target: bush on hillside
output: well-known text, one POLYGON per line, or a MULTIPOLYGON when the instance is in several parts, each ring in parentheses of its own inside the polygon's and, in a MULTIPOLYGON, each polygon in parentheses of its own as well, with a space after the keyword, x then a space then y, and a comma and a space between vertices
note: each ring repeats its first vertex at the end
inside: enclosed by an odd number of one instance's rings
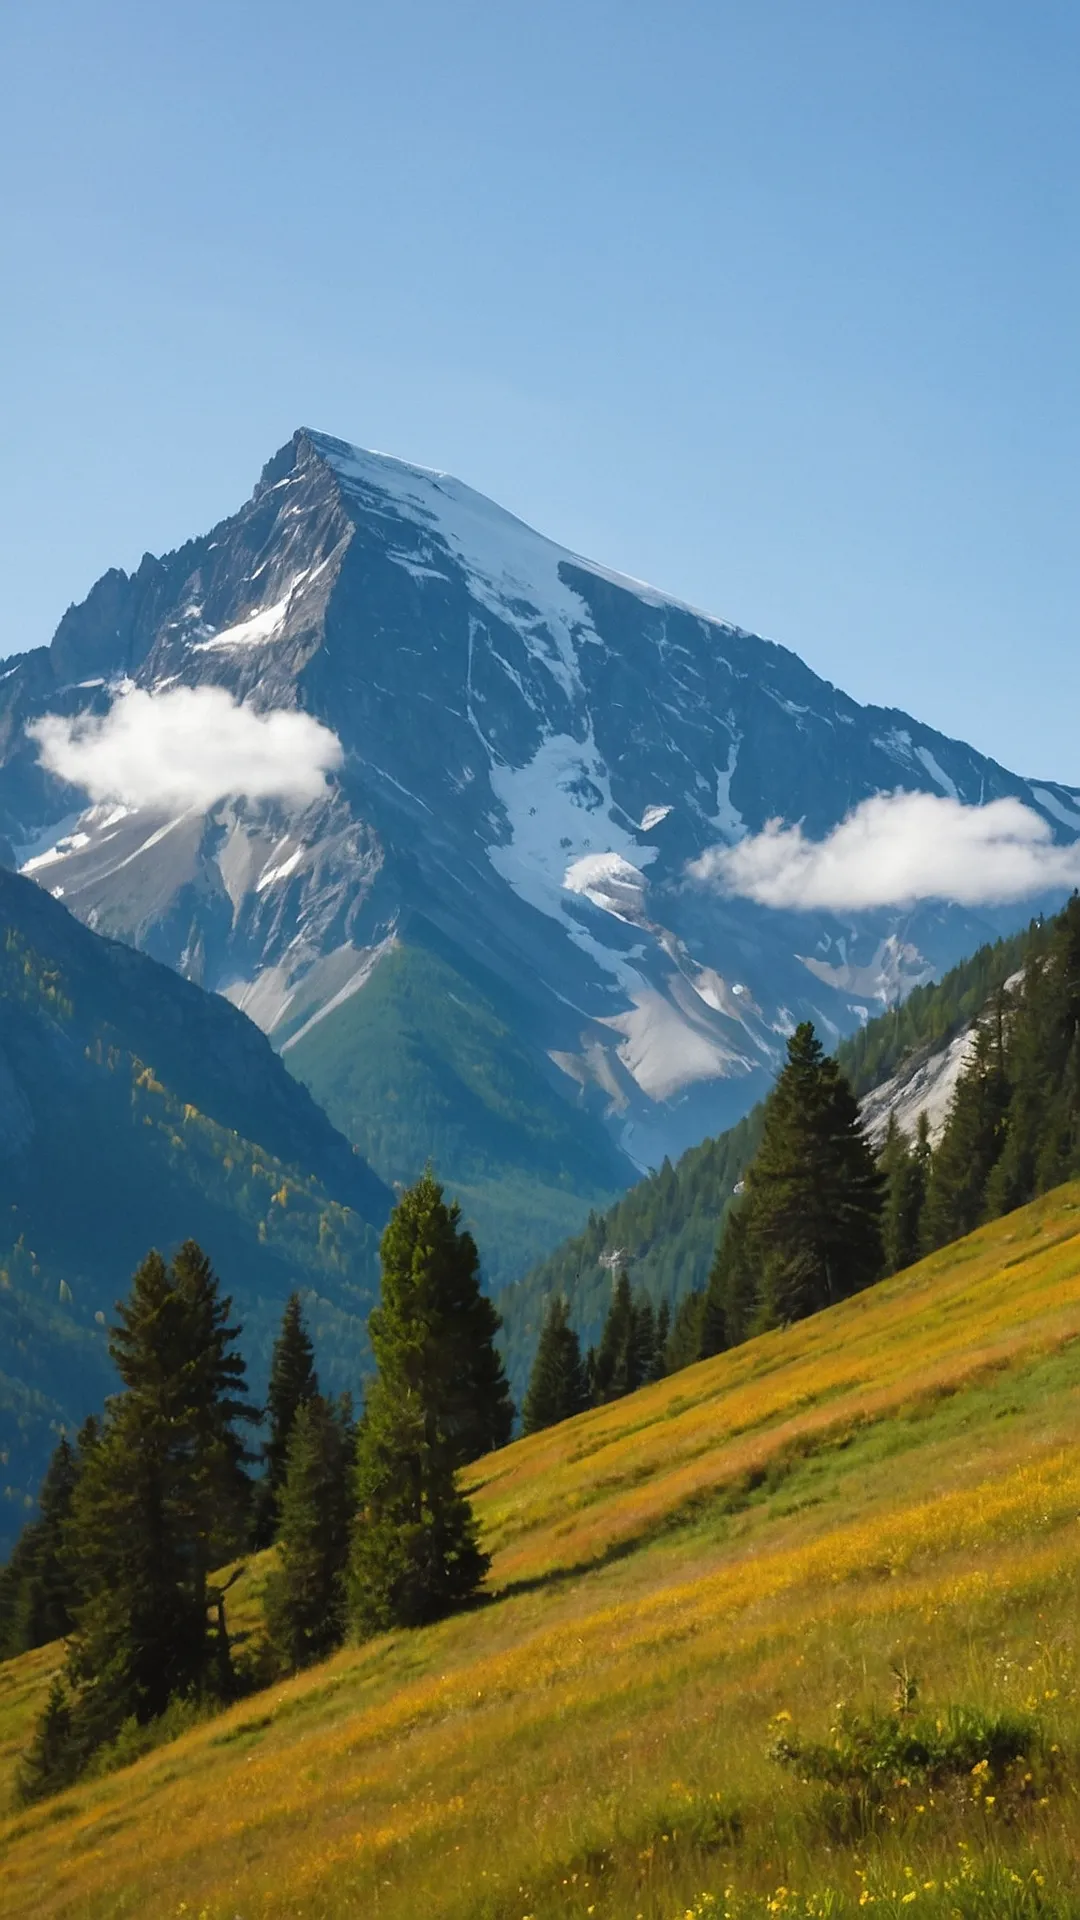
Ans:
POLYGON ((787 1729, 784 1714, 776 1721, 768 1755, 806 1784, 819 1784, 825 1791, 816 1814, 838 1838, 853 1838, 878 1824, 909 1793, 933 1798, 935 1790, 960 1787, 972 1803, 992 1807, 1005 1797, 1027 1799, 1035 1789, 1035 1763, 1044 1776, 1048 1766, 1035 1760, 1042 1746, 1041 1730, 1032 1715, 1007 1710, 989 1711, 966 1704, 951 1705, 939 1714, 911 1711, 914 1689, 889 1712, 875 1706, 863 1711, 842 1705, 824 1741, 805 1740, 787 1729))

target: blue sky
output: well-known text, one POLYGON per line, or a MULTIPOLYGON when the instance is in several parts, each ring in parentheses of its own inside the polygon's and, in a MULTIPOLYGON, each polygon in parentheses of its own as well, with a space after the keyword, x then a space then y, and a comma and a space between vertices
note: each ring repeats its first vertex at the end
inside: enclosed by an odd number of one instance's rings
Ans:
POLYGON ((393 0, 194 0, 159 8, 122 0, 9 0, 0 17, 3 297, 1 304, 0 653, 47 642, 60 614, 104 569, 177 544, 241 503, 269 454, 301 423, 455 472, 558 539, 783 642, 858 698, 900 705, 1023 771, 1080 783, 1080 354, 1080 11, 1073 0, 737 0, 544 0, 393 0))

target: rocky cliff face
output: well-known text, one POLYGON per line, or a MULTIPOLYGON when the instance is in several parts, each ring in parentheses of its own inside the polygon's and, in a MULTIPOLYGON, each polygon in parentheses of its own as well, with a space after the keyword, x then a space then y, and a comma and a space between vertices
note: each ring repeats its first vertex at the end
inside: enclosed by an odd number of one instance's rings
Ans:
POLYGON ((0 669, 0 832, 18 863, 91 925, 140 947, 247 1010, 388 1177, 411 1174, 436 1142, 448 1173, 472 1184, 481 1219, 484 1183, 536 1169, 572 1211, 735 1119, 762 1090, 792 1021, 811 1016, 828 1035, 840 1033, 1030 909, 993 917, 947 908, 846 917, 770 912, 687 886, 685 865, 706 847, 782 816, 820 834, 872 792, 916 787, 978 801, 1015 793, 1071 838, 1080 822, 1068 789, 1031 784, 902 713, 857 706, 786 651, 561 550, 457 481, 302 431, 269 463, 250 502, 208 535, 127 575, 111 572, 62 621, 52 645, 0 669), (233 798, 205 810, 95 807, 42 772, 23 728, 35 715, 105 710, 122 680, 146 689, 217 684, 257 708, 305 708, 336 732, 345 760, 326 798, 303 807, 233 798), (436 959, 438 1007, 408 1003, 409 1075, 398 1090, 366 1070, 390 1019, 405 1021, 409 953, 436 959), (475 1141, 505 1125, 509 1162, 475 1141), (397 1124, 404 1099, 417 1123, 397 1124))

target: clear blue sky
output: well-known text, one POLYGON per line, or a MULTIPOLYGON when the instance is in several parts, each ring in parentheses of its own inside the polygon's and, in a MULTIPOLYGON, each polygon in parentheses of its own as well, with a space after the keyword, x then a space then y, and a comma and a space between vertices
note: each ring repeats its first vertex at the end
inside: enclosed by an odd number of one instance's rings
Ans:
POLYGON ((857 697, 901 705, 1024 771, 1080 782, 1080 6, 1068 0, 477 0, 94 0, 9 0, 0 12, 3 299, 0 303, 0 653, 47 641, 61 612, 106 568, 176 544, 242 502, 269 454, 301 423, 455 472, 565 543, 782 641, 857 697))

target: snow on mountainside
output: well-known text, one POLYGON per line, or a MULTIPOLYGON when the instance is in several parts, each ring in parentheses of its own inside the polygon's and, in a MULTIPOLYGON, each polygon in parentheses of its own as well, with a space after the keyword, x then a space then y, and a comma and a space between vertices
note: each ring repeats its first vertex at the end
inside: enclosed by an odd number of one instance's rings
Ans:
POLYGON ((761 1093, 793 1021, 808 1016, 835 1036, 1031 910, 983 915, 942 907, 848 915, 772 912, 687 885, 686 862, 779 816, 820 835, 867 795, 904 786, 980 801, 1016 794, 1071 840, 1080 828, 1077 795, 1055 784, 1033 785, 901 713, 857 706, 785 650, 561 549, 455 479, 303 431, 271 460, 250 502, 206 536, 127 575, 112 571, 62 620, 52 645, 10 663, 0 681, 0 845, 89 924, 136 944, 244 1007, 324 1099, 329 1059, 351 1075, 331 1109, 385 1176, 404 1177, 438 1144, 443 1167, 480 1190, 494 1150, 472 1151, 488 1119, 524 1127, 516 1165, 526 1179, 536 1139, 550 1148, 544 1180, 579 1206, 735 1119, 761 1093), (105 713, 121 681, 146 690, 217 685, 257 709, 304 709, 338 734, 345 758, 324 799, 300 804, 233 798, 211 806, 94 805, 41 769, 24 725, 44 714, 105 713), (380 977, 401 1018, 410 992, 406 957, 420 946, 434 954, 445 990, 437 1012, 410 1004, 412 1134, 400 1134, 401 1089, 365 1078, 368 994, 380 977), (445 1143, 429 1113, 429 1098, 454 1121, 445 1143))

